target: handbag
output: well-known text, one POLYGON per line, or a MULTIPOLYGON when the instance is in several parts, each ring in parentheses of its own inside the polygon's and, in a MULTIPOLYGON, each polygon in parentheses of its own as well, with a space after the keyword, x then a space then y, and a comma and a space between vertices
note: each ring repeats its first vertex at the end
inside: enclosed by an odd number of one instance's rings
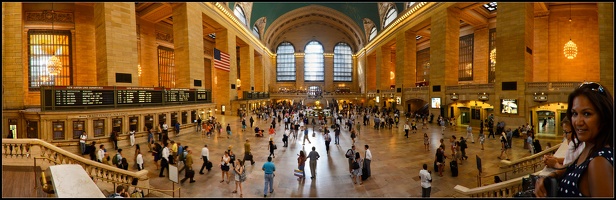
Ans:
POLYGON ((247 177, 246 178, 246 173, 245 168, 244 170, 240 175, 240 181, 243 182, 245 181, 247 177))
POLYGON ((529 177, 526 177, 522 178, 522 190, 513 195, 513 197, 535 197, 534 191, 536 182, 540 177, 536 175, 530 174, 529 177))

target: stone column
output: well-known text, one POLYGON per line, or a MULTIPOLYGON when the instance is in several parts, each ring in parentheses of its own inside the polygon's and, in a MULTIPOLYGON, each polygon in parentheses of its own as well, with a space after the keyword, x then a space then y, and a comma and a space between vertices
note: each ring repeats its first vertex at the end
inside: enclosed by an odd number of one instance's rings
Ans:
POLYGON ((94 86, 97 84, 96 73, 96 48, 95 44, 96 39, 95 34, 93 7, 79 3, 75 3, 75 21, 74 42, 75 50, 73 54, 74 63, 73 72, 73 85, 84 86, 94 86))
MULTIPOLYGON (((544 11, 536 14, 534 18, 534 39, 533 60, 533 82, 550 82, 550 68, 548 64, 549 58, 549 46, 550 42, 549 33, 549 11, 544 11)), ((497 50, 497 58, 500 52, 500 55, 505 55, 504 52, 497 50)), ((496 69, 498 72, 499 64, 497 61, 496 69)), ((562 49, 560 49, 560 55, 558 56, 562 56, 562 49)), ((497 31, 497 37, 500 32, 497 31)))
POLYGON ((396 37, 396 65, 395 69, 396 77, 395 76, 396 84, 396 88, 406 88, 413 87, 416 80, 416 53, 417 49, 416 44, 416 32, 412 31, 406 31, 398 33, 396 37))
POLYGON ((254 80, 253 78, 254 86, 254 91, 269 91, 269 89, 265 90, 265 80, 264 73, 263 60, 263 56, 258 54, 254 51, 254 80))
POLYGON ((489 29, 486 23, 485 25, 475 28, 474 35, 474 41, 473 64, 473 83, 478 84, 485 84, 488 82, 489 60, 489 29))
POLYGON ((18 2, 13 2, 7 3, 3 2, 2 5, 2 87, 3 91, 2 95, 3 111, 7 109, 23 109, 25 96, 28 91, 27 70, 28 72, 27 66, 23 66, 28 63, 24 61, 24 45, 21 43, 24 42, 23 25, 22 3, 18 2))
POLYGON ((326 92, 333 92, 337 86, 338 85, 333 82, 333 61, 334 63, 333 55, 331 56, 324 55, 324 73, 325 75, 324 80, 324 84, 323 91, 326 92))
POLYGON ((194 4, 182 3, 174 3, 172 7, 173 11, 173 32, 175 60, 175 64, 177 72, 176 85, 179 88, 203 88, 204 75, 203 44, 203 28, 202 13, 199 7, 195 7, 194 4), (203 84, 200 86, 194 86, 194 80, 200 80, 203 84))
MULTIPOLYGON (((441 97, 441 103, 444 103, 446 97, 445 92, 446 86, 458 85, 459 44, 460 32, 460 25, 459 10, 452 8, 445 8, 434 14, 431 20, 430 57, 430 80, 429 97, 441 97), (434 91, 434 86, 440 86, 440 91, 434 91)), ((439 109, 431 109, 430 112, 437 116, 441 113, 439 109)))
MULTIPOLYGON (((305 55, 303 54, 300 56, 296 55, 295 57, 296 69, 296 80, 295 89, 299 89, 301 87, 307 89, 305 85, 304 72, 304 61, 305 55)), ((276 74, 275 69, 274 67, 273 72, 274 70, 274 74, 276 74)), ((279 89, 275 88, 274 91, 276 91, 279 89)))
POLYGON ((138 67, 137 44, 136 27, 135 3, 107 2, 105 3, 94 3, 94 17, 96 40, 97 86, 110 86, 114 85, 121 86, 139 86, 138 67), (116 73, 122 73, 131 74, 131 83, 116 83, 116 73))
POLYGON ((599 35, 599 43, 600 53, 599 57, 600 61, 600 83, 614 96, 614 32, 614 16, 613 3, 597 3, 598 7, 599 35))
POLYGON ((528 51, 533 49, 534 31, 534 12, 533 3, 503 3, 499 5, 499 13, 497 16, 497 25, 496 48, 499 53, 496 59, 498 65, 496 73, 496 80, 494 86, 495 95, 490 96, 490 101, 499 104, 501 99, 518 99, 518 115, 500 114, 501 105, 494 105, 495 109, 494 113, 496 117, 495 121, 504 121, 508 124, 517 125, 525 123, 525 117, 527 114, 525 99, 519 97, 525 97, 525 82, 532 81, 533 72, 532 54, 528 51), (517 82, 517 90, 512 90, 502 91, 502 82, 517 82))
POLYGON ((241 87, 238 96, 242 94, 241 90, 242 91, 250 91, 251 87, 255 85, 255 70, 254 65, 255 61, 254 52, 254 47, 247 45, 244 46, 240 46, 240 60, 240 71, 238 72, 241 82, 241 87))
MULTIPOLYGON (((236 36, 231 33, 227 29, 216 32, 216 42, 215 47, 221 51, 229 54, 230 58, 230 70, 229 72, 218 69, 214 69, 214 77, 215 81, 213 86, 213 90, 216 104, 220 114, 221 108, 223 105, 226 107, 225 114, 232 114, 231 106, 230 101, 237 98, 237 89, 231 89, 231 84, 235 84, 236 76, 237 78, 236 48, 236 36)), ((214 58, 212 61, 212 68, 214 68, 214 58)))
POLYGON ((140 79, 142 86, 153 87, 158 87, 159 85, 158 55, 157 51, 158 45, 156 39, 155 23, 150 22, 146 20, 139 19, 140 36, 140 40, 139 45, 141 45, 141 55, 139 63, 140 63, 142 70, 142 75, 140 79))

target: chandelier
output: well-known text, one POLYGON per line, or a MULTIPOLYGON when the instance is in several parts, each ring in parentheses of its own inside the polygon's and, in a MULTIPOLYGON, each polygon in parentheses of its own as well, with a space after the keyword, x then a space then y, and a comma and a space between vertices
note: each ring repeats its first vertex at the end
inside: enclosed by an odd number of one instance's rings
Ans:
POLYGON ((570 34, 570 41, 565 44, 564 49, 564 54, 568 59, 572 59, 576 57, 578 51, 577 48, 576 44, 572 41, 571 36, 571 25, 572 21, 571 16, 571 3, 570 5, 570 16, 569 20, 570 30, 569 28, 570 34))
MULTIPOLYGON (((47 61, 47 69, 49 74, 54 75, 58 75, 62 69, 62 63, 58 56, 55 55, 55 50, 54 53, 51 58, 47 61)), ((54 29, 54 25, 55 15, 53 7, 53 2, 52 4, 52 10, 51 12, 53 17, 52 20, 52 33, 54 29)))
POLYGON ((494 64, 496 63, 496 49, 492 49, 490 52, 489 57, 491 62, 494 64))

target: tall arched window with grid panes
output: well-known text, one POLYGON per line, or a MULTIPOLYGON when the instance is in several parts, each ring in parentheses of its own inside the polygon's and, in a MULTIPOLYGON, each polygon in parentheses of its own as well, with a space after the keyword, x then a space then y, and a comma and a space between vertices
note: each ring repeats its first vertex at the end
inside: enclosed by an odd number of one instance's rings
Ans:
POLYGON ((174 55, 174 50, 163 46, 158 46, 158 59, 159 81, 159 86, 167 88, 174 88, 176 84, 175 79, 176 81, 176 71, 174 63, 175 60, 174 55))
POLYGON ((283 82, 288 81, 296 81, 295 60, 295 52, 294 48, 292 44, 288 42, 283 42, 277 47, 276 56, 276 64, 277 62, 276 73, 277 81, 283 82))
POLYGON ((339 82, 352 82, 352 51, 350 46, 346 43, 341 42, 336 44, 334 48, 334 60, 333 77, 334 81, 339 82))
POLYGON ((474 34, 470 34, 465 36, 460 37, 459 42, 459 81, 473 81, 473 58, 474 38, 474 34))
POLYGON ((241 6, 237 5, 234 10, 234 13, 235 15, 240 21, 241 22, 245 25, 247 24, 247 22, 244 10, 241 6))
POLYGON ((388 11, 384 19, 384 23, 383 28, 387 27, 393 20, 397 18, 397 12, 394 6, 392 6, 388 11))
POLYGON ((496 29, 494 28, 489 30, 489 48, 490 50, 488 55, 489 61, 489 62, 488 82, 493 83, 495 82, 495 78, 496 58, 496 50, 495 46, 496 36, 496 29))
POLYGON ((304 64, 304 80, 308 82, 324 81, 324 52, 322 44, 320 42, 313 40, 308 43, 305 48, 304 53, 305 51, 304 64))
POLYGON ((67 30, 28 30, 28 63, 29 91, 39 90, 41 86, 68 86, 72 85, 72 45, 71 32, 67 30), (57 59, 56 66, 51 68, 51 59, 57 59))

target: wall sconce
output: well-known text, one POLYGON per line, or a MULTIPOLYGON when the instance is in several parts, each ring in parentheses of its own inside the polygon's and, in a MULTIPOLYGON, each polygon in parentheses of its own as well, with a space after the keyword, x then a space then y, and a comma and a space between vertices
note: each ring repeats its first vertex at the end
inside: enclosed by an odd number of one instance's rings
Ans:
POLYGON ((451 100, 455 100, 454 101, 459 99, 458 94, 454 93, 452 93, 451 100))
POLYGON ((485 101, 489 100, 489 95, 484 92, 482 93, 478 93, 478 99, 481 101, 485 101))
POLYGON ((395 77, 395 73, 392 71, 390 71, 390 78, 392 81, 395 77))

